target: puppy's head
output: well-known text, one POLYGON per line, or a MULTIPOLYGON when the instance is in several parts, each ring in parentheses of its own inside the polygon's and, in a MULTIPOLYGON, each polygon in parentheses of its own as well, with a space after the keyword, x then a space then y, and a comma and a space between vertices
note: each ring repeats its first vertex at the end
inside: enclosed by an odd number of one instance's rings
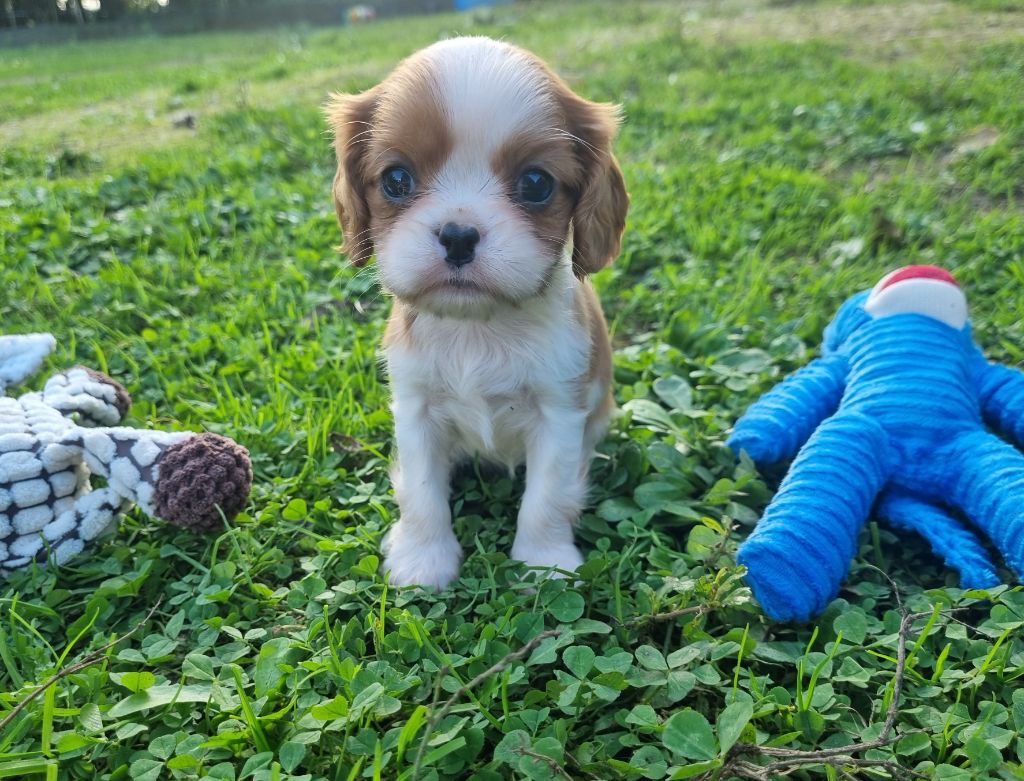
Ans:
POLYGON ((623 179, 610 147, 618 125, 616 108, 581 99, 538 58, 519 48, 485 38, 458 38, 434 44, 402 62, 385 81, 361 95, 335 95, 326 110, 334 132, 338 166, 333 192, 349 258, 359 266, 377 254, 380 280, 390 292, 412 306, 448 316, 484 316, 501 304, 519 305, 544 293, 572 238, 571 264, 578 276, 599 270, 618 254, 628 203, 623 179))

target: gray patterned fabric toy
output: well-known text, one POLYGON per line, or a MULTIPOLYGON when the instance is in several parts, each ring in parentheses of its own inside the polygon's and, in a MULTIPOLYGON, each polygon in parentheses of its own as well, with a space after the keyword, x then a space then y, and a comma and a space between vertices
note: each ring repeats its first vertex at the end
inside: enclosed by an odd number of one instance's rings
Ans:
POLYGON ((245 504, 253 478, 247 450, 231 440, 214 434, 150 431, 119 426, 132 402, 126 390, 106 375, 80 366, 51 376, 41 391, 27 393, 18 398, 5 397, 6 386, 21 383, 33 375, 56 344, 48 333, 0 337, 0 577, 33 561, 65 562, 118 522, 118 517, 134 503, 149 515, 201 532, 221 527, 223 517, 232 518, 245 504), (107 485, 92 490, 89 476, 102 476, 107 485))

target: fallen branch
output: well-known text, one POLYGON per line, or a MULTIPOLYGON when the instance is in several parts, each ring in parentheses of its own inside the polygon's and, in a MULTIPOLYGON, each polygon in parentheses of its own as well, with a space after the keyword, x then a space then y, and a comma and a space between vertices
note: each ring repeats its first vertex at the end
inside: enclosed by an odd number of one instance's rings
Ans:
POLYGON ((690 615, 699 616, 709 611, 709 605, 693 605, 685 608, 635 617, 624 623, 624 626, 631 627, 648 623, 670 621, 680 617, 690 615))
POLYGON ((697 618, 708 614, 722 606, 720 596, 723 586, 734 578, 726 576, 725 583, 721 581, 726 574, 726 570, 719 570, 716 577, 710 584, 709 592, 702 603, 668 611, 636 616, 628 620, 622 621, 613 618, 620 627, 631 628, 649 623, 671 621, 684 616, 693 616, 697 618))
POLYGON ((533 758, 547 765, 553 772, 566 779, 573 781, 573 777, 568 773, 562 765, 552 758, 525 748, 521 748, 516 750, 519 754, 533 758))
MULTIPOLYGON (((491 667, 461 686, 436 710, 432 704, 430 717, 414 761, 411 776, 414 781, 418 779, 424 754, 429 740, 434 730, 460 698, 489 678, 503 671, 513 663, 520 660, 535 649, 543 640, 560 635, 562 630, 555 629, 542 632, 518 649, 506 655, 491 667)), ((443 677, 445 670, 441 670, 438 681, 443 677)))
POLYGON ((16 705, 0 722, 0 733, 30 704, 50 687, 62 679, 90 666, 103 658, 107 651, 134 634, 145 625, 154 614, 162 602, 162 596, 156 602, 143 620, 125 634, 111 641, 74 664, 60 670, 35 689, 23 700, 16 705))
POLYGON ((909 613, 905 608, 895 583, 883 572, 893 588, 899 610, 902 616, 897 636, 897 650, 891 697, 882 730, 876 738, 846 746, 811 751, 760 746, 752 744, 735 744, 729 752, 719 777, 727 778, 731 775, 753 781, 770 781, 773 777, 785 774, 803 765, 828 765, 843 773, 843 767, 874 768, 884 769, 893 777, 927 778, 927 776, 904 767, 891 760, 877 760, 854 756, 863 752, 886 747, 903 736, 894 734, 905 677, 908 639, 914 622, 931 616, 932 612, 909 613), (776 759, 762 766, 743 758, 751 755, 776 759))
POLYGON ((767 765, 759 765, 743 760, 730 761, 722 769, 720 778, 740 778, 752 781, 771 781, 781 775, 787 775, 792 771, 803 765, 826 764, 836 769, 845 778, 853 778, 843 767, 870 768, 878 768, 886 770, 892 777, 928 778, 925 775, 908 769, 891 760, 872 760, 848 756, 837 756, 826 759, 808 757, 803 761, 783 761, 771 763, 767 765))

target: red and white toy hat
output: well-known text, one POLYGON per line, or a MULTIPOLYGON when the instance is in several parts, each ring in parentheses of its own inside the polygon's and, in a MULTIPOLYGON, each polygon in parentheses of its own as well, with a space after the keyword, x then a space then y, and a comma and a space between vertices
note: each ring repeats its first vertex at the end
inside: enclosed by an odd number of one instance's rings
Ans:
POLYGON ((924 315, 944 323, 957 330, 962 330, 968 320, 968 309, 966 297, 951 273, 937 266, 925 265, 910 265, 887 274, 871 291, 864 308, 874 319, 908 313, 924 315))

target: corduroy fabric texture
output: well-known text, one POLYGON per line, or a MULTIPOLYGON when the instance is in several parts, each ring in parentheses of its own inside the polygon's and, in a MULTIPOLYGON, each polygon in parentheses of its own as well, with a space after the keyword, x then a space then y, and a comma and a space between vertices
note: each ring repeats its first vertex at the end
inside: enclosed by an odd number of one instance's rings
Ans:
POLYGON ((891 488, 880 498, 876 508, 877 513, 897 529, 916 532, 926 539, 935 553, 949 566, 960 573, 962 587, 967 588, 989 588, 999 584, 999 578, 983 544, 975 534, 943 507, 920 497, 891 488))
POLYGON ((776 620, 806 620, 821 612, 837 594, 855 555, 860 532, 877 501, 877 513, 898 528, 917 531, 928 540, 935 552, 960 573, 964 587, 987 587, 999 582, 995 569, 978 537, 957 518, 961 515, 989 538, 1018 576, 1024 571, 1024 455, 986 429, 986 425, 1019 444, 1024 440, 1024 373, 987 362, 972 340, 969 324, 961 331, 921 314, 900 314, 874 319, 863 310, 866 292, 849 299, 826 330, 824 355, 767 393, 739 420, 727 444, 736 452, 745 451, 760 466, 795 459, 777 494, 736 558, 748 568, 747 579, 766 614, 776 620))

